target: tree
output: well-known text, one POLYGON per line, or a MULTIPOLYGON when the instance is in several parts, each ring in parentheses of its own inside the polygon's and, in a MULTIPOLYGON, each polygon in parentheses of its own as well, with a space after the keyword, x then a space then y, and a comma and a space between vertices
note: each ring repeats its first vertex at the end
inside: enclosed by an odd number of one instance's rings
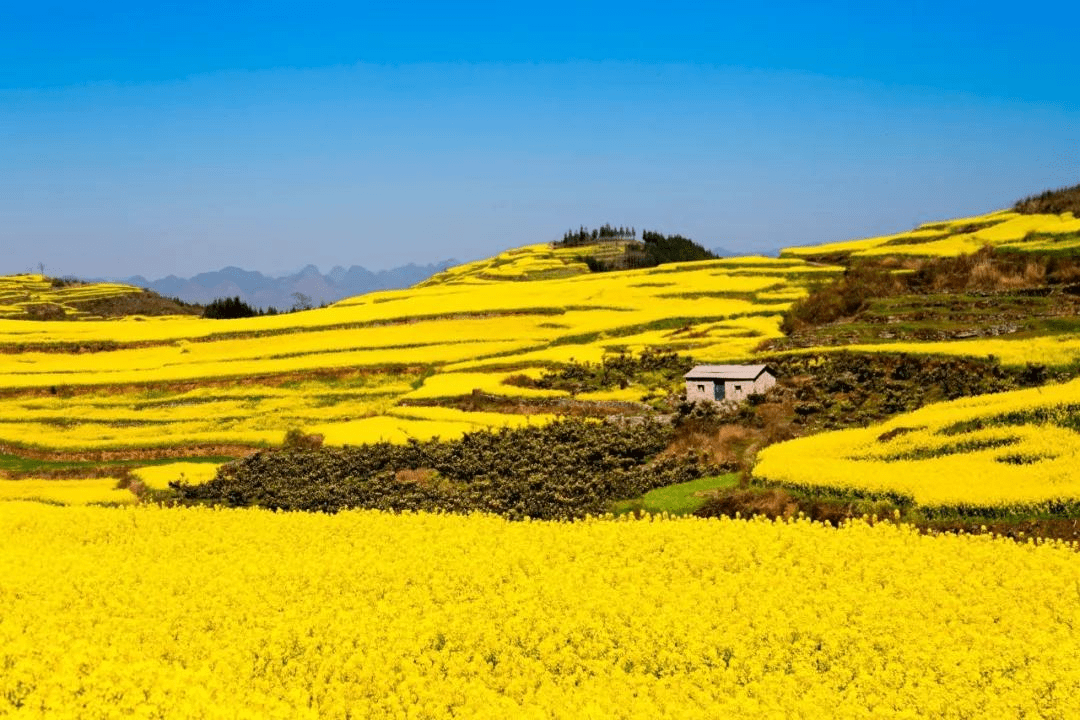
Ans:
POLYGON ((294 303, 291 309, 294 312, 313 309, 312 297, 300 292, 295 292, 290 296, 294 299, 294 303))
POLYGON ((213 319, 231 319, 258 316, 260 312, 241 300, 238 295, 231 298, 218 298, 209 303, 204 310, 203 317, 213 319))

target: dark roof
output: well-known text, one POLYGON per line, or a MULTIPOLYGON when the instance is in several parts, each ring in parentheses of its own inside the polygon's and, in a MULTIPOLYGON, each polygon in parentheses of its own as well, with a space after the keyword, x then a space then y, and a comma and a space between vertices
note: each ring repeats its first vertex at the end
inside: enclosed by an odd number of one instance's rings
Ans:
POLYGON ((776 375, 767 365, 698 365, 684 376, 687 380, 756 380, 764 371, 776 375))

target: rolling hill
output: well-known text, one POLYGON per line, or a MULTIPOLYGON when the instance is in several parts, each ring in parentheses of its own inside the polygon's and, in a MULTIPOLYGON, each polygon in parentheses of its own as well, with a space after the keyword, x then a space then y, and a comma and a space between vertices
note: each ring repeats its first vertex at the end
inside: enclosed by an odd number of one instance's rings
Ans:
POLYGON ((1080 665, 1074 626, 1078 602, 1077 345, 1068 254, 980 246, 973 255, 858 255, 849 249, 671 264, 624 272, 591 272, 585 255, 618 252, 611 247, 528 246, 444 271, 413 288, 357 296, 320 310, 233 320, 134 315, 107 320, 69 322, 0 318, 0 662, 0 714, 30 717, 192 716, 253 717, 642 717, 851 717, 1074 717, 1080 709, 1080 665), (773 391, 737 408, 689 407, 679 401, 680 375, 695 361, 766 361, 782 375, 773 391))
MULTIPOLYGON (((479 430, 534 426, 564 416, 600 417, 669 415, 678 411, 681 369, 695 362, 767 361, 787 370, 780 389, 762 405, 709 421, 715 426, 745 425, 751 434, 710 453, 714 462, 745 464, 759 446, 825 429, 852 427, 965 395, 1033 386, 1073 376, 1080 350, 1070 278, 1047 273, 1049 259, 1067 255, 1078 230, 1070 210, 1058 215, 1001 211, 982 216, 930 223, 900 235, 784 251, 781 258, 745 257, 678 263, 631 271, 589 272, 589 260, 625 251, 616 243, 582 247, 528 246, 441 271, 411 289, 368 293, 310 312, 222 321, 167 316, 64 323, 0 320, 0 471, 14 479, 48 475, 119 478, 139 492, 146 486, 137 468, 171 462, 225 459, 279 446, 289 432, 316 437, 327 446, 451 439, 479 430), (789 327, 801 310, 854 283, 854 269, 870 267, 894 289, 866 298, 840 318, 789 327), (960 382, 949 356, 970 364, 981 382, 960 382), (824 361, 838 351, 883 361, 824 361), (1007 331, 983 332, 1009 317, 1019 318, 1007 331), (666 360, 637 363, 660 352, 666 360), (990 288, 971 284, 990 276, 990 288)), ((814 484, 765 466, 756 476, 792 488, 814 484)), ((765 460, 785 451, 782 444, 762 455, 765 460)), ((846 488, 874 496, 872 488, 846 488)), ((100 292, 128 292, 104 285, 100 292)))

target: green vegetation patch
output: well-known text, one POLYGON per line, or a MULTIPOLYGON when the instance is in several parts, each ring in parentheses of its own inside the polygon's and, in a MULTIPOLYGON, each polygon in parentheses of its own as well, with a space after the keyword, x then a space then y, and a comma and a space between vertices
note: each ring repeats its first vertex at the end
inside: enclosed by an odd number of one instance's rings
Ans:
POLYGON ((1075 431, 1080 433, 1080 405, 1069 404, 1051 408, 1043 407, 1030 410, 1010 412, 987 417, 982 417, 950 424, 938 430, 937 434, 947 436, 958 435, 995 427, 1012 427, 1028 425, 1040 425, 1049 424, 1075 431))
POLYGON ((46 477, 61 476, 79 476, 86 477, 110 475, 134 468, 183 462, 221 464, 232 461, 235 457, 217 456, 177 457, 150 459, 126 459, 105 461, 71 460, 53 460, 30 458, 12 454, 0 454, 0 475, 15 477, 42 476, 46 477))
POLYGON ((611 511, 617 515, 644 512, 655 514, 666 512, 670 515, 686 515, 694 513, 707 502, 706 492, 736 487, 740 481, 737 473, 706 477, 691 481, 654 489, 639 498, 619 501, 613 504, 611 511))
POLYGON ((511 518, 569 519, 604 513, 615 499, 640 496, 658 487, 683 483, 716 474, 717 469, 696 456, 669 457, 662 454, 676 432, 672 426, 653 421, 613 423, 568 419, 542 426, 469 433, 456 441, 413 441, 407 444, 375 443, 353 447, 300 450, 288 448, 256 454, 221 468, 214 479, 202 485, 171 484, 181 501, 236 506, 253 505, 276 509, 333 512, 346 508, 367 508, 396 511, 492 512, 511 518))

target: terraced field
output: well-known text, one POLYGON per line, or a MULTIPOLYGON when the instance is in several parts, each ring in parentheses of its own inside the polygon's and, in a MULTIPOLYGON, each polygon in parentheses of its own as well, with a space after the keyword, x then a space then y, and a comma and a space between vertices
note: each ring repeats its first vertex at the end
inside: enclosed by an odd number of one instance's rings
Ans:
POLYGON ((132 286, 110 283, 69 283, 62 281, 53 281, 39 274, 28 274, 14 276, 0 277, 0 318, 31 318, 47 315, 69 319, 95 319, 94 315, 82 308, 80 304, 142 293, 140 289, 132 286))
POLYGON ((902 503, 914 503, 931 510, 999 514, 1019 512, 1075 515, 1080 508, 1080 380, 1067 384, 977 397, 931 405, 873 427, 818 434, 764 449, 753 472, 758 478, 800 488, 823 488, 893 497, 902 503))
MULTIPOLYGON (((812 288, 838 278, 844 267, 818 262, 860 256, 956 253, 986 244, 1032 251, 1048 237, 1067 244, 1077 222, 1071 215, 1022 215, 1004 211, 977 217, 927 224, 908 234, 785 251, 781 259, 753 257, 672 264, 641 270, 590 274, 582 253, 607 256, 623 251, 616 243, 574 248, 540 245, 513 249, 489 259, 454 267, 413 288, 354 297, 320 310, 236 320, 139 316, 73 323, 0 320, 0 460, 0 473, 11 479, 87 475, 116 475, 135 492, 167 486, 164 475, 147 484, 130 471, 154 461, 235 457, 280 444, 289 430, 318 435, 329 445, 456 437, 473 430, 542 423, 560 415, 644 414, 673 407, 679 388, 656 376, 598 390, 574 390, 572 384, 535 382, 562 367, 651 350, 674 351, 700 362, 750 360, 782 347, 781 315, 812 288)), ((884 325, 836 324, 835 338, 815 336, 826 345, 794 348, 793 352, 819 352, 841 345, 854 352, 904 352, 995 358, 1005 365, 1071 366, 1080 356, 1080 335, 1070 323, 1077 304, 1061 293, 1051 297, 1017 295, 999 308, 994 297, 940 294, 940 304, 976 327, 1014 316, 1023 327, 1001 337, 923 334, 916 319, 909 332, 873 334, 870 326, 907 328, 908 320, 884 325)), ((876 316, 940 317, 924 308, 905 310, 902 299, 882 299, 876 316)), ((46 293, 47 280, 21 275, 8 284, 46 293)), ((6 493, 27 496, 21 486, 6 493)), ((797 486, 806 479, 784 477, 797 486)))
POLYGON ((1080 221, 1071 211, 1060 214, 1022 214, 1009 209, 983 215, 924 224, 911 231, 884 236, 812 246, 789 248, 782 252, 781 257, 827 259, 908 256, 924 257, 951 256, 973 253, 988 245, 1005 251, 1023 253, 1055 253, 1074 254, 1080 246, 1080 221))
MULTIPOLYGON (((578 274, 570 278, 514 284, 510 293, 505 282, 486 280, 468 266, 455 269, 447 281, 412 290, 377 293, 348 300, 326 309, 287 315, 229 321, 169 318, 61 325, 0 321, 0 366, 7 406, 3 421, 59 421, 66 407, 78 408, 67 420, 122 425, 238 421, 214 435, 183 425, 160 436, 161 445, 215 440, 256 444, 274 439, 260 434, 299 425, 308 429, 320 418, 326 426, 376 415, 393 400, 466 394, 476 388, 516 395, 538 395, 500 384, 503 375, 568 360, 597 361, 607 353, 661 347, 729 357, 746 356, 761 339, 776 335, 778 318, 794 293, 813 278, 832 271, 796 262, 761 259, 753 263, 723 261, 607 275, 578 274)), ((66 437, 39 437, 41 448, 99 447, 99 440, 66 431, 66 437)), ((30 439, 9 430, 0 437, 15 444, 30 439)), ((545 259, 540 249, 516 255, 545 259)), ((359 433, 353 442, 379 437, 359 433)), ((132 440, 127 447, 145 446, 144 440, 132 440)))
POLYGON ((735 359, 748 356, 762 339, 779 336, 780 313, 815 280, 837 272, 800 261, 752 258, 684 264, 620 273, 591 274, 580 260, 580 252, 540 245, 512 250, 488 260, 452 268, 415 289, 362 295, 321 310, 236 320, 166 317, 71 323, 0 320, 0 452, 24 458, 105 461, 232 455, 279 444, 289 429, 322 435, 328 445, 458 436, 470 430, 544 422, 575 402, 576 412, 588 412, 588 403, 622 403, 629 413, 642 399, 669 393, 672 388, 632 387, 573 399, 567 391, 530 388, 505 382, 510 376, 534 376, 568 361, 597 362, 607 355, 659 347, 704 357, 735 359), (491 413, 454 408, 453 399, 476 395, 515 401, 491 413))
POLYGON ((25 274, 12 276, 0 277, 0 319, 47 320, 93 320, 122 315, 142 315, 195 314, 200 309, 158 296, 156 293, 125 284, 102 282, 86 282, 45 277, 39 274, 25 274))

